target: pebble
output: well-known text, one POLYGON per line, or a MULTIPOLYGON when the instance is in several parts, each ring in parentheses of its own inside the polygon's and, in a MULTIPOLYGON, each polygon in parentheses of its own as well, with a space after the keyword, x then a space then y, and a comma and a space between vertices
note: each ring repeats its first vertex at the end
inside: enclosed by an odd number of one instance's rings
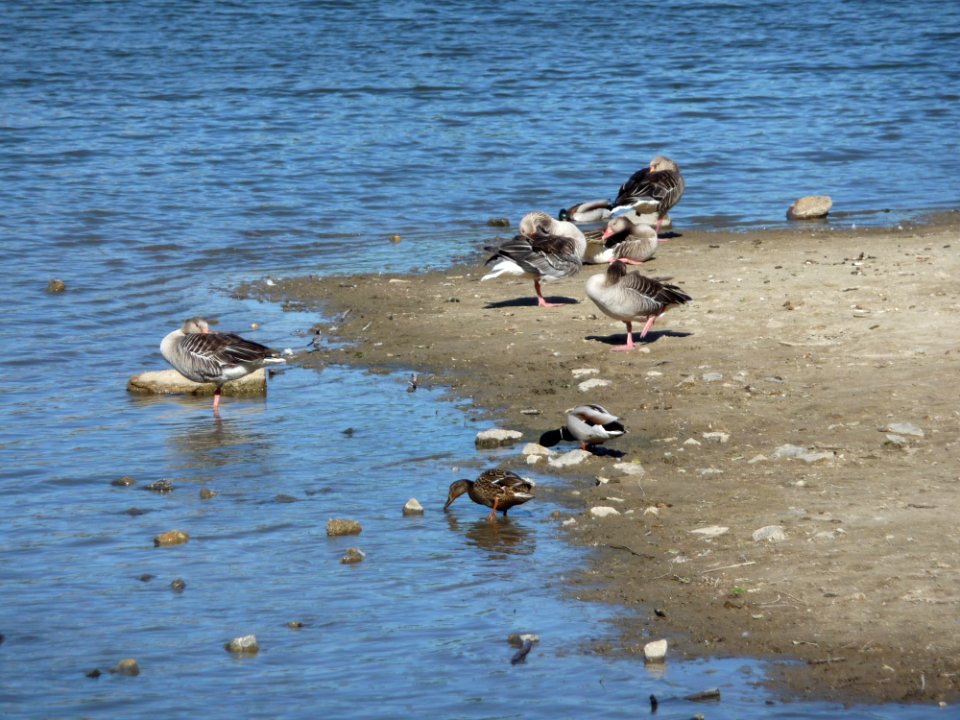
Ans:
POLYGON ((717 476, 723 474, 723 470, 715 468, 701 468, 697 470, 697 474, 702 477, 708 477, 717 476))
POLYGON ((124 476, 120 478, 111 481, 111 486, 122 487, 130 487, 134 485, 135 481, 132 477, 128 476, 124 476))
POLYGON ((776 459, 795 458, 807 453, 807 449, 806 448, 790 444, 784 444, 775 449, 772 456, 776 459))
POLYGON ((909 440, 901 435, 889 433, 885 437, 884 445, 892 447, 903 448, 909 446, 909 440))
POLYGON ((188 542, 189 538, 189 534, 179 530, 173 530, 155 536, 153 541, 155 547, 166 547, 180 545, 188 542))
POLYGON ((683 443, 684 445, 693 446, 700 446, 701 444, 700 442, 693 438, 689 438, 683 443))
POLYGON ((723 380, 723 374, 716 372, 711 372, 705 373, 701 376, 704 382, 717 382, 723 380))
POLYGON ((507 640, 510 645, 517 647, 522 646, 524 642, 539 643, 539 636, 531 633, 513 633, 509 635, 507 640))
POLYGON ((924 432, 921 428, 911 423, 908 422, 904 423, 892 423, 882 430, 900 435, 908 435, 918 437, 926 437, 924 432))
POLYGON ((613 465, 613 469, 623 475, 626 475, 637 478, 641 478, 645 476, 646 472, 644 467, 638 462, 620 462, 613 465))
POLYGON ((143 489, 160 494, 166 494, 172 492, 174 488, 173 484, 167 480, 159 480, 144 487, 143 489))
POLYGON ((652 641, 645 644, 643 649, 644 653, 645 661, 649 663, 659 663, 664 662, 667 653, 668 643, 666 639, 659 639, 661 640, 652 641))
POLYGON ((709 442, 714 442, 724 444, 728 442, 730 436, 728 433, 720 432, 708 432, 702 433, 702 437, 709 442))
POLYGON ((537 443, 527 443, 520 452, 526 456, 532 455, 543 456, 547 456, 555 454, 555 451, 537 443))
POLYGON ((592 517, 602 518, 621 514, 617 509, 610 506, 593 506, 589 511, 592 517))
POLYGON ((404 516, 422 516, 424 513, 424 509, 420 502, 415 498, 410 498, 403 507, 402 512, 404 516))
POLYGON ((497 428, 487 430, 477 433, 475 440, 475 446, 479 449, 488 449, 511 445, 523 438, 522 432, 497 428))
POLYGON ((827 451, 822 451, 818 452, 809 452, 799 455, 797 459, 799 459, 809 464, 821 461, 822 460, 834 459, 835 456, 833 452, 827 451))
POLYGON ((208 500, 214 498, 219 494, 217 492, 208 488, 201 488, 199 492, 199 496, 201 500, 208 500))
POLYGON ((660 509, 655 506, 648 506, 643 510, 643 515, 647 515, 660 516, 660 509))
POLYGON ((180 578, 176 578, 171 582, 170 586, 173 591, 179 593, 183 592, 185 590, 186 584, 184 580, 180 578))
POLYGON ((111 673, 128 676, 138 676, 140 673, 140 668, 137 661, 132 658, 127 658, 119 661, 110 671, 111 673))
POLYGON ((587 392, 598 388, 611 385, 611 381, 598 378, 591 378, 578 384, 578 389, 583 392, 587 392))
POLYGON ((48 293, 55 294, 63 293, 66 289, 66 285, 62 279, 51 279, 48 283, 46 290, 48 293))
POLYGON ((580 368, 578 369, 574 369, 571 371, 573 376, 578 379, 582 377, 587 377, 593 375, 599 374, 599 370, 595 368, 580 368))
POLYGON ((580 449, 576 449, 557 456, 548 458, 548 463, 551 467, 558 468, 563 468, 578 465, 593 457, 592 453, 580 449))
POLYGON ((819 218, 827 216, 832 207, 832 197, 825 195, 807 196, 797 199, 788 209, 786 215, 787 219, 806 219, 819 218))
POLYGON ((260 650, 259 645, 255 635, 251 635, 236 637, 225 644, 225 649, 229 652, 240 655, 251 655, 255 654, 260 650))
POLYGON ((362 562, 365 557, 365 553, 358 548, 349 548, 340 560, 341 564, 354 564, 362 562))
POLYGON ((720 526, 706 526, 708 527, 699 528, 689 531, 693 534, 697 534, 705 538, 712 538, 720 536, 728 532, 730 527, 720 526))
POLYGON ((326 532, 328 536, 337 536, 356 535, 362 533, 362 527, 360 523, 354 520, 344 519, 330 519, 326 525, 326 532))
POLYGON ((762 541, 779 542, 786 539, 786 535, 782 526, 776 525, 770 525, 755 530, 752 534, 753 540, 758 542, 762 541))

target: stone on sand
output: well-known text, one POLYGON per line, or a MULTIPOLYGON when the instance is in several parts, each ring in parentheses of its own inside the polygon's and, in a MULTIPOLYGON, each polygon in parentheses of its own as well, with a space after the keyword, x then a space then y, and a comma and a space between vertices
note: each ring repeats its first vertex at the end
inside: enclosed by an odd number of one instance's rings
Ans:
POLYGON ((521 432, 496 428, 491 429, 479 432, 476 436, 475 443, 476 448, 481 449, 489 449, 511 445, 520 440, 524 436, 521 432))
POLYGON ((667 652, 668 644, 666 638, 645 643, 644 648, 644 653, 645 661, 649 663, 659 663, 664 662, 667 652))

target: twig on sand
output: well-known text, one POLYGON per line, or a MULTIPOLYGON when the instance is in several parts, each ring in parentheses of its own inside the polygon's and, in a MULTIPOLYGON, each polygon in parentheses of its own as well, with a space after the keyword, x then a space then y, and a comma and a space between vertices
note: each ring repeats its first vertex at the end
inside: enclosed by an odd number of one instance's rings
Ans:
POLYGON ((700 574, 704 574, 723 570, 732 569, 756 564, 756 561, 747 561, 745 562, 703 570, 700 574))

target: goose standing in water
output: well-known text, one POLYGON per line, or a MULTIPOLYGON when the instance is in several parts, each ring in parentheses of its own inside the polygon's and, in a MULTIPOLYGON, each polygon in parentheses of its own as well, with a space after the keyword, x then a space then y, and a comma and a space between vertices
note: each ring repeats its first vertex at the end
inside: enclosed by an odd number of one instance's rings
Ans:
POLYGON ((652 202, 656 204, 657 222, 655 230, 658 234, 664 217, 667 213, 680 199, 683 194, 685 185, 679 169, 675 162, 665 156, 656 156, 650 162, 649 166, 636 172, 620 187, 617 197, 612 204, 613 212, 628 208, 635 208, 652 202))
POLYGON ((601 199, 583 202, 566 209, 561 209, 558 215, 559 221, 568 221, 573 223, 582 224, 605 221, 611 217, 611 205, 609 199, 601 199))
POLYGON ((624 214, 609 221, 607 226, 598 235, 593 232, 586 234, 588 243, 584 261, 590 264, 611 263, 618 259, 628 264, 640 264, 654 257, 660 242, 666 239, 659 239, 654 228, 646 224, 634 222, 624 214))
POLYGON ((647 318, 640 336, 641 339, 646 336, 657 318, 673 306, 689 302, 693 299, 678 287, 644 276, 635 271, 629 273, 626 265, 621 259, 610 264, 606 272, 592 275, 586 283, 586 293, 603 313, 626 324, 626 342, 624 346, 613 347, 613 351, 629 351, 634 349, 632 334, 632 324, 635 319, 647 318))
POLYGON ((495 522, 497 511, 502 512, 506 518, 508 510, 533 498, 535 483, 508 470, 490 469, 482 472, 476 481, 461 479, 454 482, 449 487, 447 500, 443 509, 446 511, 456 498, 466 493, 473 502, 492 508, 488 518, 495 522))
POLYGON ((529 213, 520 222, 520 233, 497 247, 488 247, 484 249, 494 252, 485 264, 495 263, 490 272, 480 278, 482 282, 506 274, 533 278, 539 306, 549 308, 559 304, 547 302, 542 294, 541 281, 551 281, 573 276, 581 269, 583 256, 586 249, 586 238, 573 223, 557 221, 544 213, 529 213))
POLYGON ((619 417, 597 404, 585 404, 566 410, 565 423, 561 428, 542 433, 538 443, 546 447, 551 447, 561 441, 580 441, 582 450, 590 450, 590 446, 602 444, 608 440, 623 435, 626 431, 619 417))
POLYGON ((181 327, 165 336, 160 345, 162 356, 186 378, 199 383, 212 383, 216 385, 213 407, 214 416, 220 417, 219 409, 222 387, 227 382, 241 378, 264 366, 285 363, 279 352, 260 344, 231 333, 210 332, 208 322, 200 317, 194 317, 186 320, 181 327))

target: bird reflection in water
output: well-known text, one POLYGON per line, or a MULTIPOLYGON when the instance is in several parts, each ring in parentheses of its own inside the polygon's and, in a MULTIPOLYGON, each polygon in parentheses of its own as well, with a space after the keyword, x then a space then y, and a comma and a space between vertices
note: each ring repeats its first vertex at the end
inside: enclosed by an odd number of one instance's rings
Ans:
POLYGON ((199 423, 179 428, 170 434, 169 441, 177 457, 174 466, 181 465, 180 471, 189 471, 191 475, 217 477, 223 469, 240 464, 247 466, 262 460, 267 461, 272 455, 272 444, 269 436, 258 425, 245 423, 232 418, 211 423, 199 423))
POLYGON ((469 543, 486 552, 512 556, 533 554, 535 548, 534 533, 522 523, 508 517, 491 524, 485 519, 460 522, 454 514, 447 514, 448 526, 452 531, 463 535, 469 543))

